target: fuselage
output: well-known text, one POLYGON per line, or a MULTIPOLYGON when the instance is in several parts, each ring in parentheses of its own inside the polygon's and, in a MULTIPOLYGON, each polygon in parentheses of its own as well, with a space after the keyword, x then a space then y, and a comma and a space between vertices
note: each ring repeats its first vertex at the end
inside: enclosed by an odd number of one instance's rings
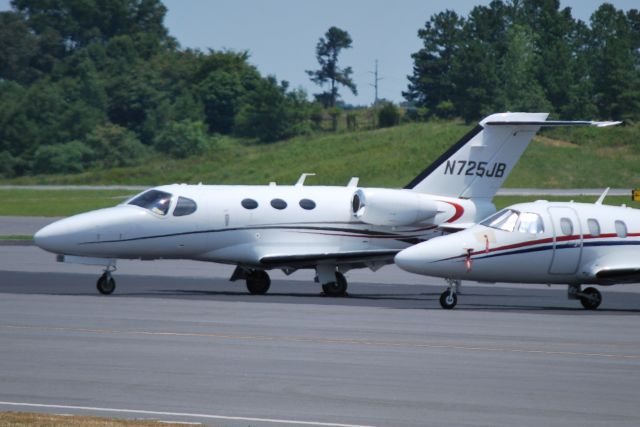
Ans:
POLYGON ((596 204, 550 202, 540 201, 511 206, 486 219, 481 223, 461 232, 436 238, 404 250, 395 257, 397 265, 404 269, 415 273, 454 279, 495 282, 512 282, 566 284, 581 284, 592 283, 606 285, 639 281, 638 273, 640 262, 640 211, 626 207, 619 207, 596 204))
MULTIPOLYGON (((475 222, 495 209, 490 203, 479 207, 473 201, 435 196, 440 210, 434 216, 415 224, 400 226, 387 226, 366 224, 353 216, 352 205, 355 187, 304 186, 300 185, 288 186, 220 186, 175 184, 153 188, 136 196, 117 206, 76 215, 56 222, 39 231, 34 237, 37 245, 53 253, 85 257, 143 259, 175 258, 201 260, 260 267, 265 256, 275 257, 293 254, 331 254, 385 250, 392 252, 387 258, 387 262, 392 262, 394 252, 441 234, 436 225, 450 221, 475 222)), ((404 193, 410 190, 396 190, 404 193)))

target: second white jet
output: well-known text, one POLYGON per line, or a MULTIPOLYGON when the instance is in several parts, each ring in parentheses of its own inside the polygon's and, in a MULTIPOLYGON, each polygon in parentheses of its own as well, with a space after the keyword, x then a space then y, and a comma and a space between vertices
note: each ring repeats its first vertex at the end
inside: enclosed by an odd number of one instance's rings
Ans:
POLYGON ((440 303, 443 308, 451 310, 457 303, 456 291, 461 281, 561 284, 568 284, 568 298, 579 300, 585 309, 596 309, 602 302, 601 293, 594 287, 581 288, 585 284, 609 285, 640 282, 640 210, 627 207, 602 205, 605 193, 595 204, 541 201, 513 205, 494 214, 479 224, 458 233, 438 237, 406 249, 396 255, 395 262, 400 268, 414 273, 446 278, 450 287, 441 294, 440 303))

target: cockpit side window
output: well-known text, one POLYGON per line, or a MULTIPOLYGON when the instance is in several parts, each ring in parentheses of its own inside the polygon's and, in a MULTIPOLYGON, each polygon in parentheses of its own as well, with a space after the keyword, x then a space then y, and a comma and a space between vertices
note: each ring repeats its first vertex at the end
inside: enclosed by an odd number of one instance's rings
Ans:
POLYGON ((533 234, 539 234, 544 233, 544 227, 542 219, 539 214, 524 212, 520 214, 518 226, 517 228, 518 232, 533 234))
POLYGON ((128 202, 128 204, 138 206, 149 210, 159 215, 166 215, 170 206, 172 195, 168 193, 157 190, 149 190, 128 202))
POLYGON ((180 196, 177 201, 175 209, 174 208, 173 216, 184 216, 189 215, 193 213, 197 210, 197 205, 195 201, 191 199, 184 197, 180 196))
POLYGON ((489 227, 511 232, 514 231, 520 212, 512 209, 505 209, 500 211, 486 219, 481 224, 489 227))

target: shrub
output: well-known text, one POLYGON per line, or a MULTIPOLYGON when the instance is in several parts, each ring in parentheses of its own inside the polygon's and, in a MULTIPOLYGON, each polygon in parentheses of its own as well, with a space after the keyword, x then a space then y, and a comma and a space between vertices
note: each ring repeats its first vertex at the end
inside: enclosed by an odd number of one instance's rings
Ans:
POLYGON ((160 151, 168 154, 176 158, 185 158, 189 156, 202 154, 206 148, 208 137, 204 122, 199 121, 183 120, 178 122, 171 122, 159 133, 154 142, 154 146, 160 151))
POLYGON ((34 157, 32 167, 33 172, 38 173, 79 173, 84 171, 86 167, 90 166, 96 154, 92 150, 80 141, 72 141, 72 142, 61 144, 40 146, 36 151, 34 157))
POLYGON ((391 102, 387 102, 382 106, 378 112, 378 126, 382 128, 387 127, 392 127, 398 124, 400 119, 400 112, 398 108, 391 102))
POLYGON ((146 152, 146 148, 137 138, 134 133, 120 126, 109 123, 97 127, 86 137, 85 142, 95 153, 96 163, 104 168, 135 165, 146 152))

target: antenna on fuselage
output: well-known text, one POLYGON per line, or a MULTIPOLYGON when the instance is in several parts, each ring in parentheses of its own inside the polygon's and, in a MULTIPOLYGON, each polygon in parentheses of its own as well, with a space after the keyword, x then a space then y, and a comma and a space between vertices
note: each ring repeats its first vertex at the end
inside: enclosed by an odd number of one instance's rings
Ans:
POLYGON ((607 187, 602 194, 595 203, 597 205, 602 205, 603 202, 610 189, 610 187, 607 187))
POLYGON ((347 187, 357 187, 359 182, 359 177, 352 177, 349 182, 348 181, 347 187))
POLYGON ((314 176, 317 174, 313 173, 302 173, 295 185, 295 186, 299 187, 303 186, 305 181, 308 176, 314 176))

